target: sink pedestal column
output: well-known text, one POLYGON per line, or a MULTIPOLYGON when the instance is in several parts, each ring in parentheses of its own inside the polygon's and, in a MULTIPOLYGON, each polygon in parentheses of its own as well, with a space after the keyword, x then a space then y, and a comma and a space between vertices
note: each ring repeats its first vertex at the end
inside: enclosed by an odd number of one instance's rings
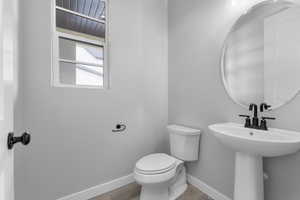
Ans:
POLYGON ((234 196, 234 200, 264 200, 264 196, 263 175, 263 165, 262 158, 261 156, 251 155, 244 153, 237 152, 236 154, 235 167, 235 175, 234 196))

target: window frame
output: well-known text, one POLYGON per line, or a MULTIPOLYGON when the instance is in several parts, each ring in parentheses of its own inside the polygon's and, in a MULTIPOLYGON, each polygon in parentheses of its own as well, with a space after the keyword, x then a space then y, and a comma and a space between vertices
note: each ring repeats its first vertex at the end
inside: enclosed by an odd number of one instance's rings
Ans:
MULTIPOLYGON (((73 31, 65 29, 59 28, 64 31, 58 31, 56 24, 56 11, 57 9, 61 10, 62 7, 56 6, 56 0, 51 0, 51 25, 52 29, 51 54, 52 59, 51 60, 51 87, 77 88, 81 88, 102 89, 109 89, 110 83, 109 63, 108 61, 109 57, 108 52, 109 54, 109 0, 101 0, 105 2, 105 11, 106 15, 105 24, 105 39, 96 39, 95 35, 89 38, 81 36, 85 33, 72 34, 73 31), (63 38, 80 42, 103 47, 104 58, 103 65, 103 86, 83 85, 76 85, 66 84, 60 83, 59 76, 59 69, 61 61, 67 61, 80 64, 87 64, 89 63, 76 62, 76 60, 72 60, 62 59, 59 58, 59 38, 63 38)), ((84 16, 78 13, 78 15, 84 16)), ((70 10, 70 12, 75 12, 70 10)))

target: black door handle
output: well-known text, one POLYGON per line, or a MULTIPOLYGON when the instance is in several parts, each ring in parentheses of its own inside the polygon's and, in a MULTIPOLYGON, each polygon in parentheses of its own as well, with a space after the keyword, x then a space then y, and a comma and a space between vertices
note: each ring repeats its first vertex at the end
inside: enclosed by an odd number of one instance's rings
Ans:
POLYGON ((21 135, 23 136, 18 137, 14 137, 14 133, 9 133, 8 136, 7 143, 8 149, 12 149, 16 143, 20 142, 24 145, 28 145, 29 144, 31 139, 31 135, 26 132, 25 132, 21 135))

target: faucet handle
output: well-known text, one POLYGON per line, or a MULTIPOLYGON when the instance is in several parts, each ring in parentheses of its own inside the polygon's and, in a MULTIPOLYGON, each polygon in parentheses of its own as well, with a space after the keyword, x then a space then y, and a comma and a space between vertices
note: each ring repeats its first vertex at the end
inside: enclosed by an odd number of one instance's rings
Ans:
POLYGON ((260 125, 260 129, 264 130, 268 130, 267 124, 267 120, 266 122, 267 118, 269 120, 274 120, 277 118, 271 117, 262 117, 261 124, 260 125))
POLYGON ((260 106, 260 112, 263 112, 264 110, 268 110, 273 106, 266 104, 268 103, 261 103, 260 106))
POLYGON ((276 118, 274 117, 262 117, 262 120, 267 120, 265 119, 272 120, 276 120, 276 118))
POLYGON ((243 117, 246 118, 245 121, 244 127, 248 128, 251 127, 251 123, 250 116, 248 115, 239 115, 239 117, 243 117))
POLYGON ((249 115, 239 115, 239 117, 251 118, 250 117, 249 115))

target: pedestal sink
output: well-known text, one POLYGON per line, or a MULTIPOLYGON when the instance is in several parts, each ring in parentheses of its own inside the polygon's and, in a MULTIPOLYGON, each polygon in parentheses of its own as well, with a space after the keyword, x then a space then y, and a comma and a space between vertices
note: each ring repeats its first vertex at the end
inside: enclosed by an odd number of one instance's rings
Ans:
POLYGON ((222 123, 218 124, 210 125, 209 128, 220 142, 236 151, 235 168, 234 200, 264 200, 263 179, 263 168, 262 157, 270 157, 281 156, 294 153, 300 150, 300 133, 298 132, 284 130, 271 128, 267 131, 245 128, 241 124, 231 123, 222 123))

